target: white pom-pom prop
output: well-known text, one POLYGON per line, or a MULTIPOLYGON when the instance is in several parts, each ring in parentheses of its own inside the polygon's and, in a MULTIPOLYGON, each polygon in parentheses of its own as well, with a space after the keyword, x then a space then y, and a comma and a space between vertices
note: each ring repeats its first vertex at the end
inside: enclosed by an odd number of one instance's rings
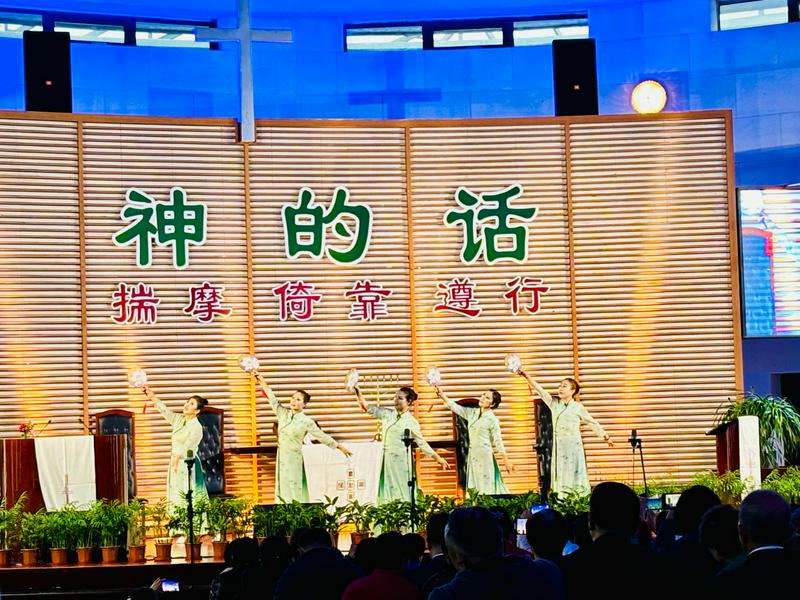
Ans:
POLYGON ((517 374, 521 371, 522 367, 521 358, 516 354, 508 354, 505 358, 505 365, 507 370, 511 373, 517 374))
POLYGON ((440 385, 442 378, 440 370, 436 367, 431 367, 427 369, 426 376, 427 380, 430 385, 435 387, 440 385))
POLYGON ((239 365, 245 372, 250 373, 254 373, 258 372, 260 366, 259 361, 257 357, 253 355, 244 355, 239 360, 239 365))
POLYGON ((345 381, 345 387, 348 392, 352 392, 358 387, 359 379, 359 374, 357 370, 353 368, 348 371, 345 381))
POLYGON ((147 375, 145 371, 141 369, 135 369, 129 373, 128 379, 131 387, 142 389, 147 385, 147 375))

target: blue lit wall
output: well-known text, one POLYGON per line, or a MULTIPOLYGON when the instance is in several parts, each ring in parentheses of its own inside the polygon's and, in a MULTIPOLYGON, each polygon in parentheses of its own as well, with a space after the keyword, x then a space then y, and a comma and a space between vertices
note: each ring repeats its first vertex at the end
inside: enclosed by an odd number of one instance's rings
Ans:
MULTIPOLYGON (((252 0, 255 27, 287 27, 295 31, 292 45, 256 43, 254 50, 256 109, 258 118, 454 118, 553 115, 551 51, 549 47, 368 53, 343 51, 343 25, 347 23, 490 16, 522 16, 588 9, 591 35, 597 40, 601 114, 629 112, 628 98, 632 85, 645 78, 656 78, 666 85, 670 98, 667 110, 733 109, 737 185, 756 186, 800 182, 800 23, 721 32, 712 31, 712 1, 689 0, 546 2, 467 0, 457 2, 410 0, 394 4, 356 0, 298 2, 279 15, 272 0, 252 0)), ((72 49, 75 112, 216 117, 239 116, 237 48, 224 43, 219 51, 133 47, 75 43, 72 49)), ((221 25, 231 24, 235 0, 177 0, 162 3, 155 0, 101 1, 30 0, 16 3, 20 8, 198 19, 222 19, 221 25)), ((779 368, 800 370, 800 340, 745 340, 746 386, 769 392, 771 362, 766 356, 780 353, 787 362, 779 368)), ((0 39, 0 64, 6 66, 0 79, 0 109, 24 109, 21 40, 0 39)))

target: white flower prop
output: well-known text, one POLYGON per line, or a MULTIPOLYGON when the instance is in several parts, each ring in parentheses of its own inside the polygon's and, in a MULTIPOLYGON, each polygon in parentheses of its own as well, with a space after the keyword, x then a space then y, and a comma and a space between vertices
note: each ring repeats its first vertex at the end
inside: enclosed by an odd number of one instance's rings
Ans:
POLYGON ((357 388, 359 381, 359 374, 357 370, 353 368, 348 371, 345 381, 345 387, 348 392, 352 392, 357 388))
POLYGON ((442 378, 440 370, 436 367, 429 367, 426 372, 426 376, 427 380, 430 385, 435 387, 440 385, 442 378))
POLYGON ((147 375, 145 371, 141 369, 135 369, 129 373, 128 378, 129 383, 131 387, 138 388, 144 388, 147 384, 147 375))
POLYGON ((253 355, 246 355, 239 358, 239 365, 245 372, 250 373, 254 373, 258 372, 260 366, 259 361, 257 357, 253 355))
POLYGON ((506 355, 505 360, 505 365, 508 372, 516 374, 520 372, 522 368, 522 364, 519 355, 513 353, 506 355))

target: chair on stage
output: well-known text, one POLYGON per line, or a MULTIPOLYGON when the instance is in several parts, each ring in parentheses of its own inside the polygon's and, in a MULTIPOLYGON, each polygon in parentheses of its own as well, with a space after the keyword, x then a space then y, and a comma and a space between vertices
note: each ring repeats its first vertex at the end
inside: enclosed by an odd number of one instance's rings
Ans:
POLYGON ((226 493, 226 488, 224 462, 224 409, 207 406, 198 414, 198 419, 203 427, 203 436, 198 449, 198 454, 203 470, 209 497, 228 498, 233 497, 226 493))
MULTIPOLYGON (((469 440, 468 425, 467 420, 454 414, 453 415, 455 423, 456 439, 456 459, 458 486, 466 493, 466 482, 467 460, 469 445, 469 440)), ((478 407, 479 399, 470 397, 455 401, 458 405, 466 407, 478 407)))
POLYGON ((93 414, 95 424, 96 434, 101 435, 107 435, 124 434, 127 438, 127 476, 128 500, 135 498, 136 494, 135 457, 135 430, 134 413, 130 411, 118 409, 112 409, 93 414))

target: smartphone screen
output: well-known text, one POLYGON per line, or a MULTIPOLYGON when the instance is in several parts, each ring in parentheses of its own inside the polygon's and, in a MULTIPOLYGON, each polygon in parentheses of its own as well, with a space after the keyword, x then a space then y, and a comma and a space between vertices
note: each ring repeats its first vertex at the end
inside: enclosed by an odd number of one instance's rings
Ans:
POLYGON ((164 592, 176 592, 180 591, 179 582, 175 581, 167 580, 162 580, 161 585, 161 590, 164 592))

